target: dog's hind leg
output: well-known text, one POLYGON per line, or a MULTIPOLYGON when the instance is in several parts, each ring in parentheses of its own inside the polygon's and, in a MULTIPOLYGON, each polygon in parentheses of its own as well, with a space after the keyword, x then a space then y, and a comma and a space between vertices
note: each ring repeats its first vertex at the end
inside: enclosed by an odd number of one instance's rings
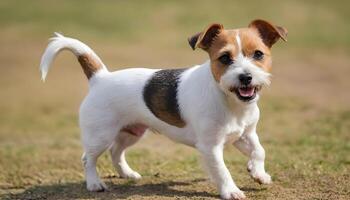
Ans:
POLYGON ((84 149, 84 153, 82 157, 82 160, 85 173, 87 188, 90 191, 95 191, 100 192, 106 190, 107 186, 101 180, 97 172, 96 165, 98 158, 101 154, 111 146, 118 132, 116 130, 116 126, 111 123, 97 123, 95 124, 89 124, 82 127, 82 141, 84 149))
POLYGON ((99 154, 93 154, 85 152, 84 151, 82 158, 83 165, 85 173, 87 188, 89 191, 100 192, 101 192, 107 189, 107 187, 103 181, 101 181, 96 170, 96 167, 97 159, 101 153, 99 154))
POLYGON ((128 164, 125 158, 125 153, 126 149, 136 143, 142 137, 139 135, 133 135, 126 131, 120 131, 116 139, 114 144, 111 146, 110 151, 112 159, 113 164, 115 167, 120 176, 123 178, 140 179, 141 175, 137 172, 131 169, 128 164))

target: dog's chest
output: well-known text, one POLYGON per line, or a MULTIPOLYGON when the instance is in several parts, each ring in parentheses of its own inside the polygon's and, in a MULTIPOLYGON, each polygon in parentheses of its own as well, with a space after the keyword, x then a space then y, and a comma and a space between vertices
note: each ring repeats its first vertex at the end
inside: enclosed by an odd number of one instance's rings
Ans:
POLYGON ((223 129, 225 137, 225 143, 229 142, 233 142, 241 137, 244 132, 246 125, 243 121, 232 120, 231 122, 227 124, 225 128, 223 129))
POLYGON ((228 122, 223 130, 224 132, 225 138, 225 142, 233 142, 239 139, 243 134, 248 126, 254 123, 255 119, 255 117, 251 114, 253 113, 245 113, 247 114, 237 115, 231 116, 228 121, 228 122))

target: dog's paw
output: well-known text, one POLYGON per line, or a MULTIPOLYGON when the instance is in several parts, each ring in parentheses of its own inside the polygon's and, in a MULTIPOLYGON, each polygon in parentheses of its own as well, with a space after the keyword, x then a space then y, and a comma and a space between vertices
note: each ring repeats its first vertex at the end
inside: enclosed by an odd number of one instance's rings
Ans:
POLYGON ((252 174, 251 172, 251 177, 257 182, 260 184, 271 184, 272 182, 271 176, 265 172, 253 172, 252 174))
POLYGON ((96 181, 94 182, 88 182, 87 185, 87 190, 94 192, 103 192, 107 190, 108 190, 108 188, 104 182, 100 181, 96 181))
POLYGON ((221 194, 221 198, 225 200, 242 200, 246 198, 245 194, 240 190, 237 188, 238 189, 234 189, 230 191, 222 192, 221 194))
POLYGON ((120 173, 120 176, 123 178, 131 179, 136 180, 138 180, 142 178, 142 177, 138 172, 134 171, 130 171, 127 173, 120 173))

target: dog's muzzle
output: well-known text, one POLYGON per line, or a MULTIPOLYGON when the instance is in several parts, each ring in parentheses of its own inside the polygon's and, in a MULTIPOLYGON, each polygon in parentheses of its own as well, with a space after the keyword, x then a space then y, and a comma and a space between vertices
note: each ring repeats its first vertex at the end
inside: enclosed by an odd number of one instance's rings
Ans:
POLYGON ((238 78, 240 82, 240 85, 237 87, 233 87, 229 90, 234 93, 235 93, 240 100, 246 102, 248 102, 252 100, 256 97, 257 91, 258 93, 261 88, 261 86, 257 85, 251 85, 253 77, 252 76, 250 73, 246 73, 244 74, 240 74, 238 78))

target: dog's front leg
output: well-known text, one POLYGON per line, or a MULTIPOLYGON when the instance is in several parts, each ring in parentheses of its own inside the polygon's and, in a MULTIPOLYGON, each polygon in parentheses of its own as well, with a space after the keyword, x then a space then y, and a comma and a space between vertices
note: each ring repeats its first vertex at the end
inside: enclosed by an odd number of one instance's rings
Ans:
POLYGON ((225 199, 236 200, 244 199, 245 197, 244 193, 237 187, 232 178, 231 175, 224 162, 223 153, 223 145, 217 145, 199 144, 197 146, 202 156, 206 170, 208 171, 210 177, 216 185, 219 191, 222 198, 225 199))
POLYGON ((256 132, 256 124, 254 124, 246 129, 246 130, 240 139, 235 142, 234 144, 237 148, 239 150, 244 154, 250 158, 248 162, 247 168, 252 178, 256 181, 261 184, 269 184, 273 181, 271 181, 271 176, 267 173, 266 173, 264 165, 265 155, 265 151, 261 144, 260 143, 258 136, 256 132))

